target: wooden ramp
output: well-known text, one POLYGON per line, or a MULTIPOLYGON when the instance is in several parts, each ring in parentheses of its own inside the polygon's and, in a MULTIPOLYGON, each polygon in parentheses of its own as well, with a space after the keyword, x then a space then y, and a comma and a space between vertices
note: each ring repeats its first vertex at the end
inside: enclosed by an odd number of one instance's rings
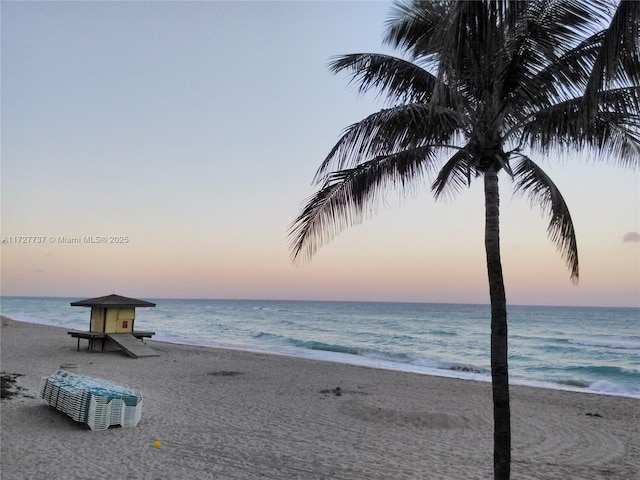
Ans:
POLYGON ((160 355, 150 348, 140 340, 133 335, 128 333, 110 333, 106 336, 117 344, 130 356, 135 358, 144 357, 158 356, 160 355))

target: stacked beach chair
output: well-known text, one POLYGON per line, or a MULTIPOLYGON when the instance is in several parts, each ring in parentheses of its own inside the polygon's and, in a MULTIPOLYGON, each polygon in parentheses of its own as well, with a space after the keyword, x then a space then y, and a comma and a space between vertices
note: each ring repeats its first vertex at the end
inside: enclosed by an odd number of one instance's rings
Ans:
POLYGON ((52 406, 68 415, 75 421, 86 423, 93 430, 105 430, 113 425, 119 425, 123 427, 135 427, 140 420, 143 400, 141 394, 137 389, 112 383, 106 380, 77 374, 62 370, 58 370, 54 374, 42 378, 39 395, 52 406))

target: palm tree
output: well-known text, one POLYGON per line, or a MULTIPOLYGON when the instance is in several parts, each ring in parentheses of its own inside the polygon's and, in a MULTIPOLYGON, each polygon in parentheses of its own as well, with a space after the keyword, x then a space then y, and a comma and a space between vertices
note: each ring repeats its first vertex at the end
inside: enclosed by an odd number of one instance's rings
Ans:
POLYGON ((485 246, 491 308, 491 366, 494 412, 494 472, 496 480, 510 477, 511 444, 507 342, 507 309, 500 254, 498 175, 503 172, 513 181, 515 192, 526 195, 549 216, 548 235, 567 264, 573 282, 579 280, 578 253, 574 227, 566 202, 554 183, 530 155, 586 150, 598 158, 634 168, 640 164, 640 51, 639 46, 640 2, 599 0, 405 1, 395 2, 385 35, 385 42, 400 51, 406 58, 366 53, 335 57, 329 65, 334 73, 347 71, 361 93, 376 89, 388 98, 387 107, 346 128, 318 170, 315 179, 321 188, 307 200, 288 231, 293 261, 308 261, 320 247, 348 227, 361 222, 372 213, 372 208, 388 186, 409 190, 433 173, 431 190, 437 200, 445 193, 456 193, 481 177, 484 183, 485 209, 485 246))

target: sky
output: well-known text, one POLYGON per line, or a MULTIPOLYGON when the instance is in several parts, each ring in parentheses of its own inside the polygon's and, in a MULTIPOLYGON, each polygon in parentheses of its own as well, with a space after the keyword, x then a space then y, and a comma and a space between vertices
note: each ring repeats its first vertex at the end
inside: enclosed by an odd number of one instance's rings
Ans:
MULTIPOLYGON (((286 235, 304 200, 316 191, 312 176, 344 128, 384 106, 374 95, 359 96, 344 75, 332 75, 326 66, 333 55, 362 52, 393 53, 382 42, 390 1, 323 2, 1 2, 1 295, 95 297, 112 293, 141 298, 274 299, 467 303, 489 303, 484 244, 484 203, 480 182, 450 200, 434 202, 427 184, 414 196, 404 198, 392 191, 371 219, 350 229, 320 250, 309 264, 293 265, 286 235)), ((501 241, 507 300, 509 304, 640 307, 640 172, 594 161, 577 152, 563 157, 536 158, 556 182, 569 206, 577 233, 581 271, 579 285, 571 283, 566 265, 546 235, 547 219, 526 198, 514 197, 509 179, 501 179, 501 241)))

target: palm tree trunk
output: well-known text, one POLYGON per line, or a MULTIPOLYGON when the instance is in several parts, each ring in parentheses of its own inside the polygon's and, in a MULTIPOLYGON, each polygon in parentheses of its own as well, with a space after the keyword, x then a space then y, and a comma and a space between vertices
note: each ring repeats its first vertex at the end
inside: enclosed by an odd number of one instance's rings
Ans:
POLYGON ((499 221, 499 189, 497 172, 489 171, 484 173, 485 213, 485 245, 491 305, 491 367, 494 413, 494 480, 508 480, 510 476, 511 442, 508 367, 507 323, 506 300, 500 254, 499 221))

